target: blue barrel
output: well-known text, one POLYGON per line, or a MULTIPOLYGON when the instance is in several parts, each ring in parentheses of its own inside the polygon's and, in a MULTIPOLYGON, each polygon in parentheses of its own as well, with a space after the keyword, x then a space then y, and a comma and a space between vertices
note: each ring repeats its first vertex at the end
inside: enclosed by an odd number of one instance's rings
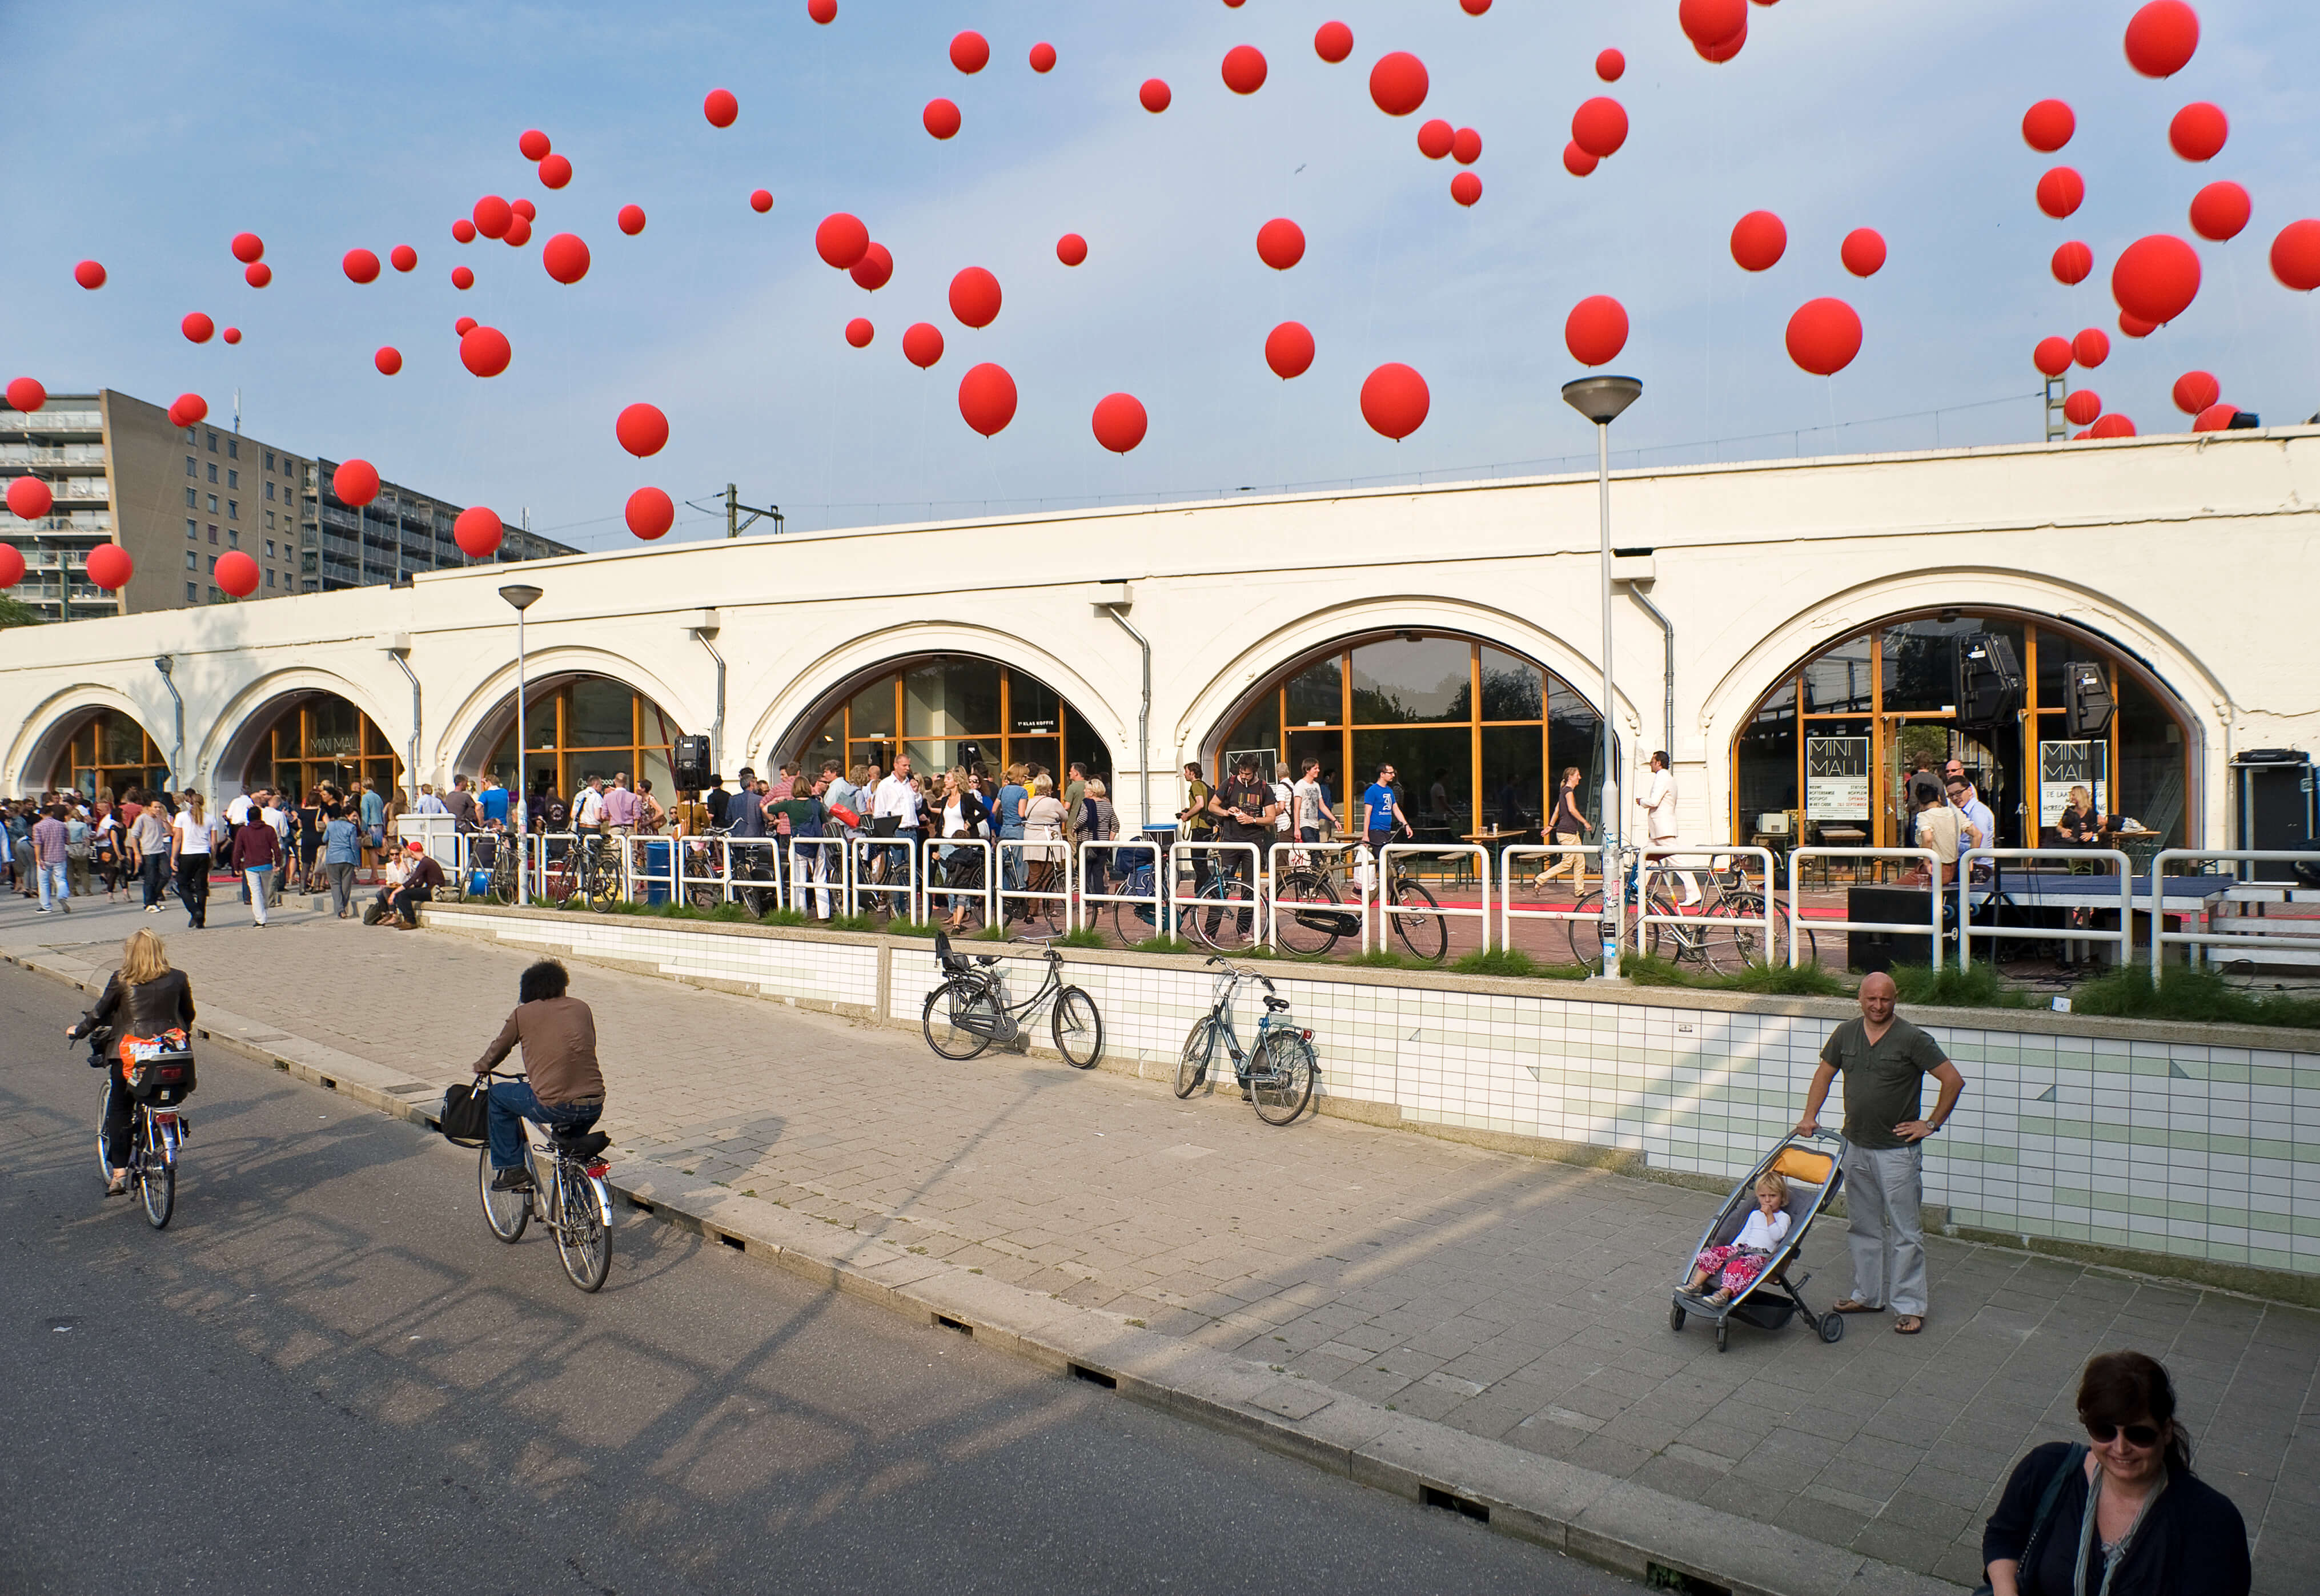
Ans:
POLYGON ((669 888, 672 840, 665 838, 648 838, 644 841, 642 863, 643 878, 638 884, 645 890, 644 901, 649 904, 664 904, 670 901, 669 888))

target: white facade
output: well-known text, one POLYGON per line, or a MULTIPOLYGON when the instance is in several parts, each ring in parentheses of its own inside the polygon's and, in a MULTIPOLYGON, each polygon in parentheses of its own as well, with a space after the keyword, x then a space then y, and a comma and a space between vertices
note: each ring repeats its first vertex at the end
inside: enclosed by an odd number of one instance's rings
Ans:
MULTIPOLYGON (((1153 646, 1149 753, 1154 817, 1173 814, 1184 761, 1211 757, 1248 695, 1300 657, 1338 639, 1404 628, 1464 633, 1531 657, 1591 699, 1600 692, 1597 495, 1590 475, 911 526, 652 547, 527 564, 520 578, 546 591, 528 625, 530 679, 597 673, 633 686, 690 732, 721 726, 720 771, 793 753, 839 690, 882 663, 934 652, 981 654, 1040 678, 1098 729, 1110 747, 1122 818, 1136 816, 1140 650, 1100 603, 1128 582, 1128 620, 1153 646)), ((1764 690, 1815 650, 1885 617, 1942 607, 1997 607, 2071 622, 2143 663, 2189 730, 2198 845, 2229 846, 2228 760, 2237 749, 2320 744, 2320 668, 2314 663, 2313 598, 2320 592, 2320 428, 2301 428, 1618 473, 1612 487, 1614 545, 1654 552, 1628 564, 1674 630, 1674 735, 1663 736, 1663 634, 1625 589, 1615 598, 1617 716, 1627 759, 1672 744, 1687 837, 1728 840, 1734 736, 1764 690)), ((358 705, 427 781, 476 770, 506 727, 515 680, 515 624, 497 590, 512 573, 485 568, 421 574, 412 586, 0 633, 0 792, 44 786, 68 733, 95 708, 132 715, 170 756, 177 781, 226 796, 284 696, 321 690, 358 705), (170 686, 184 696, 182 750, 170 686)))

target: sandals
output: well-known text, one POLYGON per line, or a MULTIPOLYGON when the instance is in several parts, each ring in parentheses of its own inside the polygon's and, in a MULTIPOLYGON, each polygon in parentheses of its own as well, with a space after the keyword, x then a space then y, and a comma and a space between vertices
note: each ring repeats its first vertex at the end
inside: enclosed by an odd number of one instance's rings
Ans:
POLYGON ((1882 1306, 1865 1303, 1848 1297, 1832 1305, 1829 1312, 1843 1314, 1855 1314, 1872 1313, 1883 1312, 1882 1306))
POLYGON ((1906 1336, 1913 1336, 1921 1332, 1924 1322, 1922 1317, 1917 1315, 1904 1314, 1897 1317, 1892 1328, 1895 1333, 1906 1336))

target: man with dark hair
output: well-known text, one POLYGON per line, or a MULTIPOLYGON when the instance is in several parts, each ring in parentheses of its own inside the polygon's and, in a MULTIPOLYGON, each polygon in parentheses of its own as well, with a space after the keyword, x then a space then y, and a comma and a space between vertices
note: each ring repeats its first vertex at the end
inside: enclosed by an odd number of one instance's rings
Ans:
POLYGON ((418 930, 417 909, 421 904, 430 901, 434 889, 445 884, 446 879, 440 863, 426 852, 422 842, 414 838, 407 843, 407 868, 400 889, 394 893, 390 902, 392 928, 401 931, 418 930))
MULTIPOLYGON (((1255 753, 1242 753, 1226 783, 1209 799, 1209 814, 1219 823, 1221 842, 1252 844, 1257 851, 1251 877, 1249 858, 1235 850, 1219 855, 1217 868, 1219 874, 1248 882, 1248 901, 1255 902, 1274 833, 1274 823, 1282 807, 1270 784, 1259 779, 1259 762, 1255 753)), ((1245 937, 1250 931, 1251 912, 1245 908, 1235 912, 1238 934, 1245 937)), ((1212 933, 1219 922, 1220 910, 1210 910, 1209 929, 1212 933)))
POLYGON ((488 1132, 494 1191, 529 1191, 534 1186, 524 1159, 521 1120, 529 1119, 557 1132, 582 1132, 593 1127, 603 1112, 605 1090, 597 1056, 593 1013, 585 1004, 567 995, 568 975, 560 962, 547 959, 526 968, 520 979, 518 1005, 472 1070, 478 1077, 487 1076, 521 1042, 527 1078, 493 1081, 488 1091, 488 1132))

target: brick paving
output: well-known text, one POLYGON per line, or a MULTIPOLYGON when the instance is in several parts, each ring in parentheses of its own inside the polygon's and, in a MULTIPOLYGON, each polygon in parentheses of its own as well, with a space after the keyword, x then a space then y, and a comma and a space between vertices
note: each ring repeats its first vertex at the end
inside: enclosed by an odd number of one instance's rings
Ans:
MULTIPOLYGON (((1701 1192, 1330 1119, 1271 1129, 1230 1097, 1178 1102, 1154 1083, 994 1054, 962 1066, 936 1059, 916 1035, 584 965, 574 985, 596 1008, 619 1150, 677 1167, 840 1226, 1299 1373, 1336 1389, 1967 1585, 1977 1582, 1980 1529, 2015 1458, 2039 1440, 2069 1435, 2075 1372, 2092 1351, 2134 1346, 2162 1357, 2176 1376, 2203 1474, 2238 1501, 2256 1538, 2257 1590, 2287 1592, 2320 1558, 2320 1315, 2307 1310, 1938 1238, 1930 1242, 1933 1308, 1923 1336, 1899 1338, 1885 1317, 1854 1317, 1842 1343, 1824 1346, 1799 1323, 1772 1335, 1735 1325, 1726 1356, 1701 1330, 1670 1331, 1667 1291, 1716 1200, 1701 1192)), ((0 946, 109 960, 127 930, 154 924, 205 1001, 430 1079, 457 1078, 505 1015, 525 954, 429 933, 388 933, 293 909, 263 933, 222 892, 205 933, 185 934, 182 916, 85 907, 68 921, 0 905, 0 946)), ((1842 1222, 1817 1226, 1805 1249, 1817 1307, 1846 1288, 1842 1222)))

